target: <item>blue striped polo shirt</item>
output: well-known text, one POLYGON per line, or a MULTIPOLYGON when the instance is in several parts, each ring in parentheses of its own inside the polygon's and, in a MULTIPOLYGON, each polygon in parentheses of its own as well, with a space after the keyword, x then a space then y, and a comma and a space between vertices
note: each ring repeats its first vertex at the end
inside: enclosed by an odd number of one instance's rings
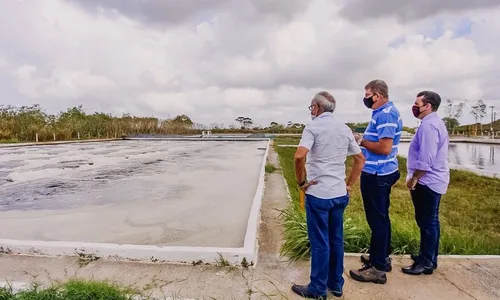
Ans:
POLYGON ((363 171, 370 174, 385 175, 391 174, 398 170, 398 159, 397 161, 398 147, 403 127, 402 119, 399 112, 391 101, 376 109, 372 113, 372 118, 368 125, 362 139, 372 142, 377 142, 381 139, 385 138, 389 138, 393 139, 393 147, 391 153, 387 155, 378 154, 368 151, 365 147, 361 147, 366 160, 366 161, 363 171))

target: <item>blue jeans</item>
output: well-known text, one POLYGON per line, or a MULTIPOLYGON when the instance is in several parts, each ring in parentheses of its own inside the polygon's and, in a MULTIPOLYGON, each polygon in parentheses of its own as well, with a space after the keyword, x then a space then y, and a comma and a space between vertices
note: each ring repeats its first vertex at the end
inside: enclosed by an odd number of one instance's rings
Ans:
POLYGON ((421 239, 420 244, 420 251, 418 260, 421 265, 425 267, 430 268, 437 265, 437 261, 439 246, 440 233, 439 210, 440 201, 442 196, 441 194, 435 192, 425 185, 417 184, 414 190, 410 191, 415 210, 415 218, 420 230, 421 239))
POLYGON ((371 232, 371 238, 369 252, 371 265, 380 270, 384 269, 387 265, 387 259, 391 251, 391 224, 389 215, 390 195, 392 187, 400 178, 400 171, 387 175, 379 175, 362 172, 360 180, 360 184, 365 213, 371 232))
POLYGON ((343 274, 344 267, 343 216, 344 211, 349 201, 349 195, 331 199, 322 199, 306 194, 306 208, 307 226, 311 249, 311 273, 310 278, 309 291, 318 295, 324 295, 327 291, 327 287, 335 291, 342 291, 344 283, 343 274))

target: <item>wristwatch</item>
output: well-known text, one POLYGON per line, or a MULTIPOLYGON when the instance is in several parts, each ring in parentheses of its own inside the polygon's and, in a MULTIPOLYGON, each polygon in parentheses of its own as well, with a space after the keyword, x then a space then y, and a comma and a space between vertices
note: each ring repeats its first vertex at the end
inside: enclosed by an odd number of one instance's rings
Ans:
POLYGON ((301 187, 305 184, 306 184, 307 181, 305 179, 302 183, 298 183, 299 187, 301 187))

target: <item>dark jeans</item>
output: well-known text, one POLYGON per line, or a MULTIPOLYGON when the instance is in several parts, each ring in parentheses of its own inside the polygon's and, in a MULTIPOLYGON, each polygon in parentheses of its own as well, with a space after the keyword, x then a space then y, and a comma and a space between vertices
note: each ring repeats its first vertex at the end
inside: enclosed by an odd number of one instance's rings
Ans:
POLYGON ((388 263, 387 260, 391 251, 391 224, 389 216, 390 196, 392 186, 399 180, 400 176, 399 170, 391 174, 381 176, 362 172, 360 182, 364 208, 368 224, 371 230, 371 239, 369 252, 371 265, 380 270, 384 269, 388 263))
POLYGON ((335 291, 342 291, 344 283, 343 275, 344 265, 343 222, 343 213, 349 201, 349 195, 331 199, 321 199, 310 195, 306 195, 306 208, 307 226, 311 249, 311 273, 310 278, 309 291, 318 295, 324 295, 327 291, 327 287, 335 291))
POLYGON ((411 195, 415 210, 415 218, 420 230, 421 239, 420 244, 420 251, 418 261, 422 266, 429 268, 437 265, 437 261, 439 246, 440 233, 439 210, 440 201, 442 196, 441 194, 435 192, 425 185, 417 184, 414 190, 411 191, 411 195))

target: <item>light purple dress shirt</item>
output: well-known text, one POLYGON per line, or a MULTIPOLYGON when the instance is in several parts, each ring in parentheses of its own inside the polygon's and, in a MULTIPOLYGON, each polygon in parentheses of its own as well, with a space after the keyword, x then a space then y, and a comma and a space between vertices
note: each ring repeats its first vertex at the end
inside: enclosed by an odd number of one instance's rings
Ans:
POLYGON ((436 113, 432 113, 424 117, 415 135, 410 144, 407 162, 407 180, 411 177, 416 170, 426 171, 425 175, 419 180, 420 184, 425 185, 435 192, 441 194, 445 194, 447 190, 450 178, 448 162, 448 151, 449 139, 448 132, 444 123, 436 113))

